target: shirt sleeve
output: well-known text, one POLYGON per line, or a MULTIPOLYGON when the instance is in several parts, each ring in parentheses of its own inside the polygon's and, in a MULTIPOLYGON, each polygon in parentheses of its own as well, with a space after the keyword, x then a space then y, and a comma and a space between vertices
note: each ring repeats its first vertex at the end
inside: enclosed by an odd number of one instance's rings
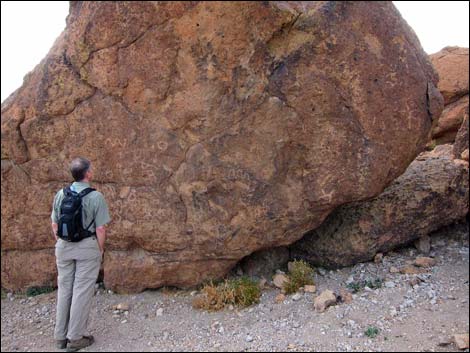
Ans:
POLYGON ((96 200, 95 227, 97 228, 106 224, 110 222, 111 220, 109 213, 108 205, 107 204, 102 194, 100 193, 97 198, 96 200))
POLYGON ((58 223, 58 204, 59 196, 61 191, 60 191, 58 192, 57 192, 54 198, 52 206, 51 218, 52 222, 57 223, 58 223))

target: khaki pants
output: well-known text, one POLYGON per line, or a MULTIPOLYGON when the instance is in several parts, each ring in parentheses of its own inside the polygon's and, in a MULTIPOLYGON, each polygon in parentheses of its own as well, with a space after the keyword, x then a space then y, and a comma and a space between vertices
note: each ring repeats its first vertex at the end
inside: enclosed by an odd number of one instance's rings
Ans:
POLYGON ((86 334, 87 324, 91 306, 91 301, 94 294, 94 288, 99 272, 101 261, 101 255, 96 237, 90 237, 76 243, 67 242, 60 239, 57 241, 55 252, 58 271, 58 289, 57 300, 56 323, 54 335, 54 339, 61 340, 67 338, 70 340, 76 340, 81 338, 86 334))

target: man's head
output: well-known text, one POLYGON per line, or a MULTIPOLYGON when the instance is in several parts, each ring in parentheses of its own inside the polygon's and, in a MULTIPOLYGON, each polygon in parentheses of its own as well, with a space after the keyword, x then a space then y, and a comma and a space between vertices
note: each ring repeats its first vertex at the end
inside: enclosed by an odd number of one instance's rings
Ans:
POLYGON ((91 171, 91 165, 90 161, 86 159, 81 157, 76 157, 78 158, 73 159, 70 166, 70 170, 73 177, 75 181, 90 181, 92 176, 91 171))

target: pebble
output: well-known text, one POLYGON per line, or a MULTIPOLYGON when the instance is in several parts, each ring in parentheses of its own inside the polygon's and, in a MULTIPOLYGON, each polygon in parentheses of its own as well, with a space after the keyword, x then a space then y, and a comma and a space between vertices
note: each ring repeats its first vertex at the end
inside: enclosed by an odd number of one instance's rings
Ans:
POLYGON ((162 316, 163 314, 163 308, 158 308, 160 309, 157 309, 156 315, 158 316, 162 316))
POLYGON ((302 294, 298 293, 297 293, 293 295, 292 298, 293 301, 297 301, 301 299, 302 298, 302 294))
POLYGON ((248 342, 252 342, 253 341, 253 337, 249 335, 247 335, 245 339, 247 343, 248 342))
POLYGON ((395 287, 395 283, 391 281, 387 281, 384 283, 385 287, 389 288, 393 288, 395 287))

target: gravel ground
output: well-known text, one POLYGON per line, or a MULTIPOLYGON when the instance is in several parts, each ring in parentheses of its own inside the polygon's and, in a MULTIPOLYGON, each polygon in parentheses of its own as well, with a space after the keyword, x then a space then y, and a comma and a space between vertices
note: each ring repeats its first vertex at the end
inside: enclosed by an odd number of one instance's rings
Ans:
MULTIPOLYGON (((390 272, 391 267, 401 268, 410 263, 419 255, 413 246, 385 254, 381 262, 365 263, 335 271, 317 270, 315 276, 316 294, 302 293, 296 297, 287 295, 284 302, 277 304, 274 299, 281 291, 269 285, 263 290, 260 303, 245 309, 230 308, 214 313, 192 309, 191 303, 195 293, 189 290, 162 289, 133 295, 116 295, 102 288, 97 289, 89 327, 96 340, 95 344, 84 351, 454 351, 458 350, 452 341, 452 334, 469 333, 469 251, 467 231, 442 231, 431 237, 432 244, 431 255, 438 263, 417 276, 390 272), (327 288, 337 293, 349 283, 382 277, 384 285, 378 289, 366 288, 353 295, 351 304, 342 303, 330 307, 322 314, 313 309, 313 298, 327 288), (114 311, 113 306, 120 303, 128 303, 129 311, 114 311), (370 327, 380 330, 374 339, 364 333, 370 327)), ((1 301, 1 351, 54 351, 53 332, 56 292, 29 298, 10 294, 1 301)))

